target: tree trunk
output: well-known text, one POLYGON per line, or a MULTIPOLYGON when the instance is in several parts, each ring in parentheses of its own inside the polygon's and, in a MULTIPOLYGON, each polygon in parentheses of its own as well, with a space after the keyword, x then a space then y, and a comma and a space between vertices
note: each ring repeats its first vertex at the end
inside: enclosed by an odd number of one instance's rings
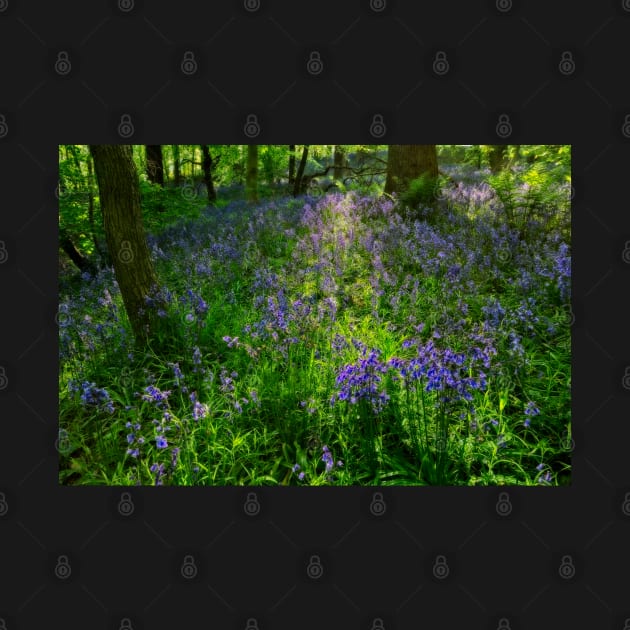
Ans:
POLYGON ((209 145, 200 145, 202 153, 202 163, 204 180, 207 190, 207 194, 209 203, 212 204, 216 201, 216 193, 213 182, 212 175, 213 160, 209 150, 209 145))
POLYGON ((246 173, 246 197, 248 202, 254 203, 258 201, 258 145, 248 145, 246 173))
POLYGON ((67 151, 69 151, 72 157, 75 167, 77 171, 78 179, 74 183, 73 181, 75 190, 78 190, 83 184, 83 173, 81 165, 77 151, 76 145, 67 145, 67 151))
POLYGON ((191 156, 192 154, 190 165, 190 175, 191 181, 194 181, 196 173, 195 167, 196 165, 196 149, 197 149, 196 145, 191 145, 191 156))
POLYGON ((95 268, 93 262, 82 255, 76 248, 72 240, 64 228, 60 228, 59 235, 60 245, 63 250, 80 271, 94 272, 95 268))
POLYGON ((289 159, 288 178, 288 182, 289 186, 293 185, 295 180, 295 155, 296 145, 289 145, 289 159))
POLYGON ((340 145, 336 145, 334 149, 334 155, 333 162, 334 166, 333 173, 333 179, 336 180, 342 179, 345 163, 345 151, 340 145))
POLYGON ((146 145, 147 175, 148 179, 153 183, 164 187, 164 173, 162 151, 161 145, 146 145))
POLYGON ((304 145, 301 159, 299 164, 297 173, 294 184, 294 197, 299 196, 303 191, 302 181, 308 157, 309 145, 304 145))
POLYGON ((179 187, 181 182, 180 161, 179 149, 179 145, 171 145, 172 147, 173 160, 174 176, 174 183, 176 187, 179 187))
POLYGON ((95 250, 102 262, 105 261, 109 258, 102 249, 97 237, 96 232, 94 204, 94 178, 92 158, 91 155, 87 155, 88 185, 88 215, 92 239, 95 247, 95 250))
POLYGON ((137 171, 134 164, 130 145, 90 145, 98 184, 107 245, 113 261, 116 278, 135 337, 138 342, 143 343, 149 340, 154 311, 147 306, 146 299, 157 291, 158 285, 147 245, 143 223, 137 171))
POLYGON ((505 168, 507 155, 507 145, 491 145, 488 156, 491 172, 495 175, 505 168))
POLYGON ((389 145, 388 151, 387 174, 384 192, 390 194, 395 193, 399 194, 407 190, 410 181, 425 174, 432 179, 437 179, 438 171, 436 145, 389 145))

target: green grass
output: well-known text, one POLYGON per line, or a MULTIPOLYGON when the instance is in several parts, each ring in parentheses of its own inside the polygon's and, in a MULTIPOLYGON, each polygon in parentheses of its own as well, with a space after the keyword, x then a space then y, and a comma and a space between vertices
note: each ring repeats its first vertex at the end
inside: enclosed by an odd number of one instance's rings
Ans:
MULTIPOLYGON (((66 484, 119 485, 156 484, 157 466, 164 466, 161 484, 187 485, 537 485, 548 471, 548 484, 558 485, 570 482, 570 333, 563 306, 552 283, 541 284, 533 314, 520 324, 514 316, 525 297, 513 281, 520 271, 512 257, 487 270, 470 270, 471 288, 448 282, 446 265, 429 274, 400 244, 384 244, 380 260, 394 277, 393 285, 375 271, 374 261, 360 238, 371 232, 386 240, 388 217, 353 214, 329 204, 308 223, 300 222, 302 201, 282 201, 256 209, 226 206, 215 216, 202 215, 194 208, 184 220, 178 207, 168 208, 165 216, 179 217, 171 235, 159 240, 166 218, 151 225, 166 256, 155 258, 159 278, 174 296, 149 349, 135 349, 119 293, 113 287, 111 274, 63 286, 61 303, 67 305, 70 325, 61 330, 59 422, 65 437, 60 453, 60 482, 66 484), (492 332, 497 354, 487 375, 487 388, 475 392, 471 403, 444 403, 420 381, 407 383, 388 372, 381 383, 390 398, 378 414, 368 401, 330 403, 338 388, 336 378, 343 367, 361 360, 361 353, 351 344, 342 350, 334 350, 336 335, 380 351, 383 363, 393 357, 412 358, 413 350, 403 346, 417 323, 424 322, 423 343, 438 329, 442 335, 435 343, 461 353, 470 350, 472 332, 482 319, 487 296, 498 296, 508 316, 492 332), (300 298, 312 311, 287 322, 287 326, 255 330, 254 323, 268 316, 269 298, 277 300, 281 288, 289 304, 300 298), (87 382, 106 390, 115 408, 112 414, 102 405, 86 403, 69 385, 87 382), (188 288, 204 298, 208 311, 187 321, 195 306, 186 293, 188 288), (170 395, 163 406, 142 397, 150 385, 170 395), (163 422, 165 411, 167 448, 157 448, 155 422, 163 422), (145 439, 137 459, 127 453, 129 434, 145 439), (526 402, 534 400, 541 413, 524 426, 526 402), (314 231, 317 224, 322 248, 309 254, 308 241, 314 231), (419 281, 418 290, 402 290, 406 273, 419 281), (220 249, 221 244, 233 245, 241 255, 232 259, 220 249), (278 274, 276 283, 260 284, 262 271, 278 274), (192 392, 205 414, 194 420, 192 392), (515 353, 510 336, 516 330, 523 350, 515 353), (327 298, 337 302, 335 316, 326 315, 327 298), (327 471, 323 447, 329 448, 334 467, 327 471), (112 301, 101 306, 98 301, 108 287, 112 301), (177 363, 184 377, 176 379, 172 363, 177 363), (239 337, 232 348, 223 337, 239 337), (467 303, 467 314, 461 315, 460 302, 467 303), (344 235, 346 247, 339 245, 339 235, 344 235)), ((448 264, 462 263, 472 242, 492 256, 493 249, 480 234, 452 250, 448 264)), ((448 234, 448 225, 435 227, 437 233, 448 234)))

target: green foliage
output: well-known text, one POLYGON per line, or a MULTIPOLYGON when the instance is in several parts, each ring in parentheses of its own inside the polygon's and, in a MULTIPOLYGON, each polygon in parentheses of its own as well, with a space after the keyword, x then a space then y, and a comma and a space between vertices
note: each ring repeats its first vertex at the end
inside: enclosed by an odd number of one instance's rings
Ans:
POLYGON ((436 190, 439 185, 439 180, 431 177, 427 174, 423 174, 422 176, 411 181, 406 191, 400 194, 400 198, 401 202, 409 207, 416 208, 423 206, 430 206, 436 201, 436 190))
MULTIPOLYGON (((507 239, 497 245, 487 226, 465 206, 479 189, 468 188, 469 197, 453 197, 449 222, 421 226, 377 205, 382 183, 371 183, 375 199, 354 203, 368 191, 354 181, 343 192, 356 189, 359 194, 331 197, 318 206, 310 200, 277 199, 279 188, 262 181, 260 205, 243 204, 243 189, 231 167, 240 163, 242 147, 215 147, 211 151, 223 157, 215 175, 231 187, 220 189, 217 204, 201 213, 208 200, 197 192, 167 187, 163 191, 140 178, 145 224, 155 246, 152 253, 160 281, 173 295, 160 317, 155 340, 146 351, 134 347, 119 290, 107 273, 69 289, 63 277, 60 342, 64 352, 60 367, 60 425, 69 437, 60 452, 60 482, 68 484, 154 484, 156 476, 150 465, 163 464, 167 470, 162 482, 175 485, 368 485, 432 485, 567 484, 570 472, 570 454, 562 447, 570 433, 570 334, 563 302, 553 281, 553 257, 540 258, 543 273, 532 273, 533 288, 518 287, 516 258, 504 255, 507 239), (388 374, 382 383, 391 398, 378 418, 367 405, 330 404, 340 368, 357 362, 361 355, 353 345, 334 350, 335 338, 356 339, 382 352, 382 360, 413 357, 413 351, 402 343, 422 321, 424 342, 439 331, 435 344, 464 352, 469 351, 469 333, 489 309, 499 313, 495 336, 498 355, 488 376, 487 390, 475 392, 471 406, 443 406, 433 394, 388 374), (95 383, 109 392, 116 411, 83 402, 75 383, 95 383), (155 425, 169 411, 169 449, 157 447, 155 425), (288 309, 285 328, 274 324, 269 299, 280 309, 280 286, 288 309), (169 393, 167 409, 145 400, 149 385, 169 393), (145 447, 139 460, 127 453, 130 432, 143 437, 145 447), (542 412, 528 425, 524 424, 527 401, 536 401, 542 412), (329 472, 322 457, 326 445, 336 464, 329 472), (204 413, 201 419, 193 418, 193 392, 204 413), (207 310, 201 309, 189 290, 206 300, 207 310), (380 246, 377 258, 367 245, 376 238, 380 246), (292 310, 298 299, 311 315, 292 310), (329 299, 337 306, 335 318, 328 315, 329 299), (302 220, 308 202, 310 224, 302 220), (478 262, 464 265, 471 252, 478 262), (173 465, 173 446, 181 449, 173 465), (417 230, 417 240, 402 239, 417 230), (448 273, 462 274, 449 282, 448 273), (504 313, 492 304, 499 299, 504 313)), ((560 222, 568 216, 566 149, 541 149, 542 163, 527 164, 530 148, 522 148, 520 161, 492 179, 497 198, 484 186, 488 178, 475 175, 487 193, 482 208, 485 221, 492 205, 503 211, 497 222, 528 230, 527 220, 549 214, 560 222)), ((89 222, 79 194, 87 174, 64 149, 60 172, 66 184, 60 202, 60 221, 72 222, 78 234, 89 222)), ((436 207, 436 182, 421 178, 410 186, 405 203, 414 208, 436 207)), ((284 173, 285 147, 274 147, 261 168, 284 173)), ((550 239, 519 243, 519 255, 533 260, 550 239)), ((326 149, 321 147, 315 168, 325 163, 326 149)), ((464 170, 448 173, 461 183, 464 170)))
POLYGON ((87 256, 93 256, 95 248, 92 230, 96 239, 104 242, 104 234, 99 214, 95 213, 93 227, 89 220, 89 201, 90 193, 95 194, 96 184, 92 183, 93 187, 90 191, 90 184, 88 180, 86 163, 89 158, 88 147, 83 145, 59 145, 59 224, 60 230, 69 237, 80 252, 87 256))
POLYGON ((421 176, 411 181, 406 191, 400 193, 400 202, 402 207, 412 210, 411 215, 430 221, 435 221, 439 215, 437 204, 442 186, 445 184, 446 178, 440 176, 434 178, 425 173, 421 176))
POLYGON ((570 224, 570 184, 558 182, 564 177, 562 164, 549 166, 547 162, 536 162, 524 170, 507 168, 495 175, 488 176, 488 182, 494 189, 503 206, 505 221, 510 228, 519 232, 522 238, 530 240, 536 235, 532 231, 532 221, 538 227, 543 224, 546 230, 560 230, 565 238, 569 236, 570 224))

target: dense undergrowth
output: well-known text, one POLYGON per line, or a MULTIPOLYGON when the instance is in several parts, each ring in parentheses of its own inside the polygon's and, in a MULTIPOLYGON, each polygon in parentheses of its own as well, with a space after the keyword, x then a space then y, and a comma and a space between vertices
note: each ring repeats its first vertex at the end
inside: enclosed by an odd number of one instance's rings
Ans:
POLYGON ((444 187, 434 208, 404 208, 391 198, 353 192, 316 197, 270 199, 253 207, 239 200, 200 210, 191 199, 190 214, 163 228, 149 222, 149 244, 161 284, 159 328, 149 349, 136 349, 112 269, 105 268, 95 276, 64 274, 60 281, 60 482, 70 484, 423 485, 566 484, 570 483, 570 234, 568 185, 529 180, 515 171, 490 185, 484 173, 448 170, 456 183, 444 187))

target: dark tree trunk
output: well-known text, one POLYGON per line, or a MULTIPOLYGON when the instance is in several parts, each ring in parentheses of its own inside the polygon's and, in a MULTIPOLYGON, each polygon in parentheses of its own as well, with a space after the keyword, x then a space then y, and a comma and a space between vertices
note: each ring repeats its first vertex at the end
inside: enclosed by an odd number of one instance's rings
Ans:
MULTIPOLYGON (((164 173, 162 151, 161 145, 146 145, 146 170, 148 179, 154 184, 159 185, 162 189, 164 186, 164 173)), ((164 212, 164 206, 160 199, 155 207, 158 212, 164 212)))
POLYGON ((164 186, 164 163, 162 159, 162 144, 147 144, 147 176, 150 182, 164 186))
POLYGON ((67 232, 62 228, 60 228, 59 236, 61 249, 65 252, 78 269, 83 272, 95 272, 95 265, 87 258, 82 255, 77 249, 67 232))
POLYGON ((505 168, 506 164, 507 152, 507 145, 491 145, 489 153, 489 162, 491 171, 494 175, 498 173, 505 168))
POLYGON ((196 149, 197 149, 196 145, 191 145, 191 156, 192 154, 190 165, 190 175, 191 181, 195 181, 194 180, 196 173, 195 167, 196 165, 196 149))
POLYGON ((345 150, 340 146, 336 144, 334 151, 334 161, 333 178, 336 180, 342 179, 345 163, 345 150))
POLYGON ((304 145, 301 159, 299 164, 297 173, 294 184, 294 190, 293 195, 296 197, 300 195, 303 191, 302 182, 307 161, 308 157, 309 145, 304 145))
POLYGON ((288 178, 288 182, 289 186, 293 185, 295 180, 295 155, 296 145, 289 145, 289 159, 288 178))
POLYGON ((388 151, 387 174, 384 192, 390 194, 395 193, 399 194, 407 190, 410 181, 426 174, 430 179, 437 179, 438 171, 436 145, 389 145, 388 151))
POLYGON ((147 176, 152 183, 157 184, 163 187, 164 185, 164 169, 163 164, 162 149, 161 145, 146 145, 147 176))
POLYGON ((246 195, 247 201, 253 203, 258 201, 258 145, 248 145, 246 175, 246 195))
POLYGON ((179 149, 179 145, 170 145, 172 146, 174 183, 176 187, 179 187, 181 182, 180 161, 179 149))
POLYGON ((149 341, 154 311, 146 305, 146 298, 154 294, 158 287, 157 280, 147 245, 142 216, 138 178, 132 155, 131 145, 91 145, 90 149, 94 160, 94 166, 100 194, 100 200, 108 249, 112 259, 116 278, 136 340, 141 343, 149 341))
POLYGON ((202 154, 202 164, 204 180, 207 190, 208 201, 211 204, 216 201, 216 193, 213 182, 212 175, 213 161, 208 145, 200 145, 202 154))

